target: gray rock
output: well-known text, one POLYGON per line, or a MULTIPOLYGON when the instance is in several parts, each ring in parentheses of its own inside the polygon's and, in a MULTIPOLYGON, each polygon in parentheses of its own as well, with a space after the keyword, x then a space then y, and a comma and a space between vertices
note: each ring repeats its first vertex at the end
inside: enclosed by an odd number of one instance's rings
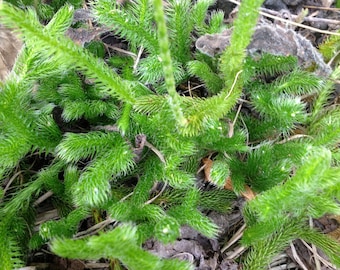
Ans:
MULTIPOLYGON (((320 53, 313 46, 311 42, 301 35, 293 30, 284 28, 274 24, 265 23, 257 25, 251 42, 247 48, 248 54, 251 55, 258 52, 285 56, 292 55, 297 57, 300 66, 307 68, 315 65, 316 69, 315 74, 322 76, 328 76, 332 71, 330 67, 326 65, 320 53)), ((207 34, 198 38, 195 45, 199 51, 212 57, 223 52, 230 43, 231 34, 233 29, 228 29, 223 32, 218 34, 207 34)))

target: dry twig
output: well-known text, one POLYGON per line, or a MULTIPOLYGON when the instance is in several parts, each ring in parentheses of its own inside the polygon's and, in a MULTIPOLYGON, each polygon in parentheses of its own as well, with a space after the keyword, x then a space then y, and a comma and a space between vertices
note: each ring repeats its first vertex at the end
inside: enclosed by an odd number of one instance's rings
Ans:
MULTIPOLYGON (((280 21, 284 23, 307 29, 312 31, 324 34, 340 36, 340 33, 323 30, 309 26, 289 20, 282 18, 278 16, 272 15, 266 12, 262 11, 258 12, 263 16, 280 21)), ((237 5, 240 5, 240 2, 233 0, 228 0, 228 1, 237 5)))

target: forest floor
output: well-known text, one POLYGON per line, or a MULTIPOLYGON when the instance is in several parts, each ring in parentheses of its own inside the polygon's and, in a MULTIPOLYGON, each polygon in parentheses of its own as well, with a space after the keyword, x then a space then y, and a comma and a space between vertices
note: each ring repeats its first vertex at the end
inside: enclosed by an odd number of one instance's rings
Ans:
MULTIPOLYGON (((206 213, 221 229, 218 239, 208 239, 189 227, 182 227, 181 238, 172 244, 164 245, 151 240, 144 244, 144 249, 165 258, 182 258, 192 262, 198 270, 235 270, 241 267, 238 263, 245 250, 238 242, 245 228, 241 212, 245 198, 237 198, 232 206, 232 210, 225 214, 214 212, 206 213)), ((290 28, 309 40, 317 48, 328 36, 327 31, 337 31, 340 27, 340 9, 335 8, 335 1, 319 0, 291 0, 265 1, 262 10, 263 20, 268 20, 275 24, 280 24, 290 28), (283 23, 280 18, 292 21, 294 24, 283 23)), ((285 251, 274 259, 271 265, 267 265, 269 270, 288 269, 318 269, 319 264, 321 269, 335 269, 324 255, 318 250, 302 241, 296 240, 285 251)), ((70 260, 58 257, 52 254, 47 250, 41 250, 31 255, 30 266, 24 269, 49 269, 69 269, 73 270, 96 269, 110 269, 110 264, 106 261, 92 261, 70 260)), ((330 235, 340 241, 340 218, 335 216, 326 216, 317 220, 311 220, 311 225, 330 235)), ((237 14, 237 6, 231 1, 218 0, 212 10, 222 9, 226 15, 226 23, 230 23, 237 14)), ((126 43, 107 32, 99 36, 109 48, 113 48, 117 51, 127 49, 126 43)), ((49 212, 41 213, 40 222, 46 219, 52 219, 57 211, 49 209, 49 212)), ((77 34, 73 39, 82 42, 82 38, 88 38, 77 34)), ((92 33, 92 38, 99 33, 92 33)), ((202 178, 202 174, 197 177, 202 178)))

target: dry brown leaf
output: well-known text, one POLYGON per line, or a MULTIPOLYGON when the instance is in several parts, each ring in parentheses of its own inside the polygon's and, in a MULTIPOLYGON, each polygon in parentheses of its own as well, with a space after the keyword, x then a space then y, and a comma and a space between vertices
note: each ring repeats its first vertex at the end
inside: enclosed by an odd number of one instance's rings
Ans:
POLYGON ((202 161, 204 165, 204 168, 205 180, 209 182, 212 182, 211 178, 210 174, 211 176, 211 170, 213 165, 213 161, 209 158, 204 158, 202 161))
MULTIPOLYGON (((209 158, 205 158, 201 160, 203 161, 204 167, 205 180, 209 182, 213 182, 211 180, 211 171, 213 164, 213 160, 212 160, 209 158)), ((241 192, 241 195, 247 200, 251 200, 255 198, 256 196, 255 192, 247 185, 244 186, 244 191, 241 192)), ((225 189, 233 191, 233 189, 231 177, 228 177, 225 181, 224 189, 225 189)))
POLYGON ((5 79, 12 69, 19 51, 21 50, 22 44, 20 40, 13 34, 11 30, 1 25, 0 26, 0 81, 4 81, 5 79))
POLYGON ((84 44, 89 42, 93 40, 98 36, 103 33, 107 32, 109 29, 104 27, 102 28, 95 28, 91 29, 79 28, 75 29, 73 28, 69 28, 66 33, 67 36, 72 39, 75 43, 79 45, 84 46, 84 44))
MULTIPOLYGON (((251 200, 255 198, 256 196, 255 192, 247 185, 244 185, 244 192, 243 190, 240 194, 247 200, 251 200)), ((229 176, 226 180, 224 187, 225 189, 233 191, 232 181, 230 177, 229 176)))
MULTIPOLYGON (((340 225, 338 228, 328 233, 329 237, 330 236, 335 240, 339 242, 340 242, 340 225)), ((334 215, 330 217, 335 220, 338 224, 339 226, 340 222, 340 215, 334 215)))

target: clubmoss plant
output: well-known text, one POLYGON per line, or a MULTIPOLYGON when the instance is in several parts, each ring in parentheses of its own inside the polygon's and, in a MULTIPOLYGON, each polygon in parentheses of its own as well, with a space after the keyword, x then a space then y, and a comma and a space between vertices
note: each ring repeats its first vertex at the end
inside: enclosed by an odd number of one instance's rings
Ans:
MULTIPOLYGON (((326 107, 331 97, 332 83, 299 68, 295 58, 264 55, 255 60, 245 55, 245 49, 250 41, 262 1, 243 1, 236 20, 230 46, 220 57, 213 59, 192 50, 195 35, 218 32, 223 28, 223 12, 207 13, 212 1, 168 1, 165 8, 160 0, 142 0, 130 1, 124 5, 108 0, 99 0, 90 4, 97 23, 109 28, 118 36, 127 41, 132 57, 114 55, 104 59, 94 55, 65 36, 65 32, 72 26, 73 6, 69 4, 62 6, 45 25, 40 23, 36 10, 29 8, 23 10, 5 2, 0 4, 0 22, 16 29, 25 44, 9 77, 0 86, 0 151, 1 194, 0 217, 0 269, 13 269, 24 265, 28 253, 48 243, 55 254, 67 258, 119 260, 127 269, 194 269, 188 262, 159 258, 142 249, 142 244, 151 237, 166 244, 180 237, 180 227, 186 224, 208 237, 217 237, 219 228, 202 213, 203 209, 225 211, 235 196, 241 194, 246 183, 258 194, 255 199, 247 203, 243 212, 247 228, 242 243, 250 248, 242 263, 245 269, 263 269, 277 252, 283 250, 293 239, 300 238, 321 248, 338 267, 340 244, 307 226, 308 218, 317 218, 326 213, 339 213, 339 145, 340 138, 339 107, 326 107), (212 174, 217 190, 209 191, 198 188, 196 174, 202 159, 208 156, 216 161, 212 174), (58 209, 58 220, 49 220, 40 225, 37 233, 32 234, 39 205, 50 196, 46 203, 58 209), (180 85, 191 80, 203 81, 207 96, 180 95, 180 85), (80 225, 85 219, 93 226, 85 236, 80 225), (232 181, 234 191, 222 190, 227 177, 232 181)), ((338 78, 338 71, 332 77, 338 78)))

